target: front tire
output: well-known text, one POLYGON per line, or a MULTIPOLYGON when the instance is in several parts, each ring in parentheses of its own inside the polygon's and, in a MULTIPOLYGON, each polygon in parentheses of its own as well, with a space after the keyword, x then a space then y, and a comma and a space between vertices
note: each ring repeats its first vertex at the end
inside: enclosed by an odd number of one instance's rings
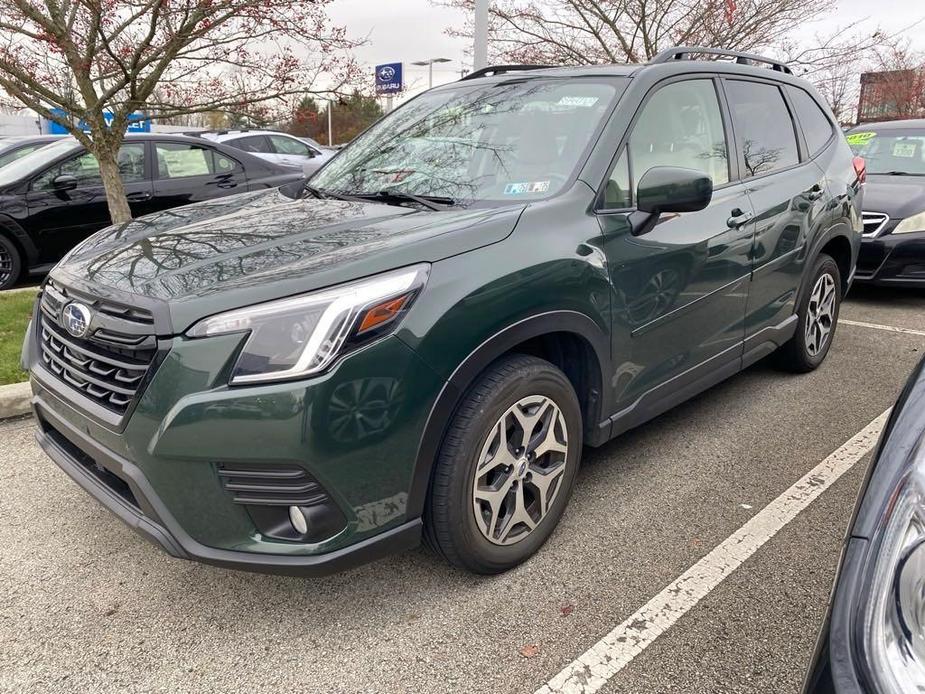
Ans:
POLYGON ((811 372, 823 362, 831 346, 836 330, 842 296, 842 287, 839 267, 834 259, 826 254, 820 254, 816 260, 808 287, 809 291, 802 296, 798 309, 798 323, 796 333, 777 353, 777 364, 784 369, 799 373, 811 372))
POLYGON ((479 574, 496 574, 510 569, 530 558, 549 537, 564 512, 576 475, 582 447, 582 417, 577 395, 565 374, 549 362, 527 355, 512 355, 495 362, 470 388, 452 421, 437 459, 425 515, 425 537, 429 545, 453 564, 479 574))
POLYGON ((14 243, 0 233, 0 291, 13 287, 18 280, 22 272, 22 260, 18 249, 14 243))

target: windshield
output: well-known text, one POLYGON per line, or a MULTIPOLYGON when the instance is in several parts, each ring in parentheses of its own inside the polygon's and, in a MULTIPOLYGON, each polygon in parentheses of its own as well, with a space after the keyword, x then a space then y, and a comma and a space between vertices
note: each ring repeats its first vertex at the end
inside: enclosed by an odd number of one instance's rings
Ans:
POLYGON ((884 174, 925 176, 925 129, 879 129, 862 126, 850 132, 847 136, 848 142, 855 154, 865 159, 868 174, 884 174))
POLYGON ((384 190, 453 199, 457 202, 533 200, 554 194, 567 182, 626 80, 542 79, 521 80, 473 86, 464 84, 423 94, 380 121, 328 164, 310 181, 314 187, 344 194, 373 193, 384 190))
POLYGON ((68 137, 34 151, 0 168, 0 185, 10 184, 39 171, 45 166, 60 156, 74 149, 77 144, 73 138, 68 137))

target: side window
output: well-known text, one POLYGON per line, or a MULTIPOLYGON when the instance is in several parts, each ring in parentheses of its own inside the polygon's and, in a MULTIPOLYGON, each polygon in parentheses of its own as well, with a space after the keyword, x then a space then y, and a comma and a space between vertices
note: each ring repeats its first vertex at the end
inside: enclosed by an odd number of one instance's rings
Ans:
POLYGON ((158 178, 167 179, 207 175, 213 173, 214 165, 211 149, 202 146, 171 142, 157 142, 155 146, 157 165, 158 178))
POLYGON ((738 143, 744 159, 746 177, 756 176, 799 164, 799 154, 793 122, 782 94, 776 85, 749 81, 729 80, 726 84, 726 91, 738 143))
POLYGON ((293 138, 274 135, 270 135, 269 138, 276 152, 282 154, 305 156, 313 156, 307 145, 293 138))
POLYGON ((628 160, 628 150, 624 149, 613 170, 605 186, 603 208, 613 210, 627 208, 632 205, 632 196, 628 160))
POLYGON ((729 182, 728 151, 719 103, 713 82, 709 79, 697 79, 670 84, 660 89, 648 100, 629 137, 629 153, 636 182, 651 168, 659 166, 683 167, 704 172, 711 177, 714 187, 729 182))
POLYGON ((230 173, 241 168, 237 161, 217 151, 213 150, 211 151, 213 158, 214 166, 214 170, 216 174, 230 173))
POLYGON ((0 168, 12 162, 33 152, 40 148, 45 146, 44 142, 39 144, 29 145, 0 154, 0 168))
POLYGON ((829 118, 811 95, 802 89, 795 87, 787 87, 798 119, 808 146, 811 156, 818 154, 831 139, 833 132, 833 126, 829 118))
POLYGON ((255 135, 253 136, 248 136, 225 141, 225 144, 233 146, 244 151, 255 153, 275 153, 266 137, 262 135, 255 135))
MULTIPOLYGON (((78 188, 102 186, 98 163, 95 157, 89 153, 84 153, 64 161, 48 170, 39 176, 32 185, 34 190, 47 190, 52 188, 52 181, 60 175, 71 175, 78 179, 78 188)), ((145 176, 144 160, 145 156, 145 148, 143 143, 122 144, 118 153, 117 160, 124 184, 144 180, 145 176)))

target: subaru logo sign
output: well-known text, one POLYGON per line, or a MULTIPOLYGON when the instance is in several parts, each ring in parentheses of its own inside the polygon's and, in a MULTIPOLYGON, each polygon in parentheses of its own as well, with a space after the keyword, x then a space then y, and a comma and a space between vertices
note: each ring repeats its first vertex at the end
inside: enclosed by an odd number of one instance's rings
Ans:
POLYGON ((402 63, 379 64, 375 68, 375 90, 377 94, 395 94, 403 91, 402 63))
POLYGON ((62 320, 63 326, 68 333, 73 336, 79 338, 86 337, 89 331, 92 314, 90 310, 86 305, 77 302, 73 302, 64 307, 62 314, 62 320))

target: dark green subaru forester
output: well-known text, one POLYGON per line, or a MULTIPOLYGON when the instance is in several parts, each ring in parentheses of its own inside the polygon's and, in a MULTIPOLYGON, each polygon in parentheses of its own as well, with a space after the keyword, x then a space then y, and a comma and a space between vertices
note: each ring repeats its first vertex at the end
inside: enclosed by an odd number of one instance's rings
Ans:
POLYGON ((566 508, 584 446, 598 446, 772 353, 791 371, 818 367, 832 344, 841 299, 851 283, 861 232, 860 195, 864 174, 819 95, 782 65, 756 56, 732 55, 736 62, 696 59, 709 49, 669 50, 646 65, 485 70, 417 96, 367 131, 296 192, 262 191, 170 210, 102 231, 68 254, 44 282, 23 355, 31 372, 38 442, 74 480, 131 526, 175 556, 236 568, 310 575, 337 570, 415 546, 423 539, 450 562, 479 573, 501 572, 525 561, 549 537, 566 508))

